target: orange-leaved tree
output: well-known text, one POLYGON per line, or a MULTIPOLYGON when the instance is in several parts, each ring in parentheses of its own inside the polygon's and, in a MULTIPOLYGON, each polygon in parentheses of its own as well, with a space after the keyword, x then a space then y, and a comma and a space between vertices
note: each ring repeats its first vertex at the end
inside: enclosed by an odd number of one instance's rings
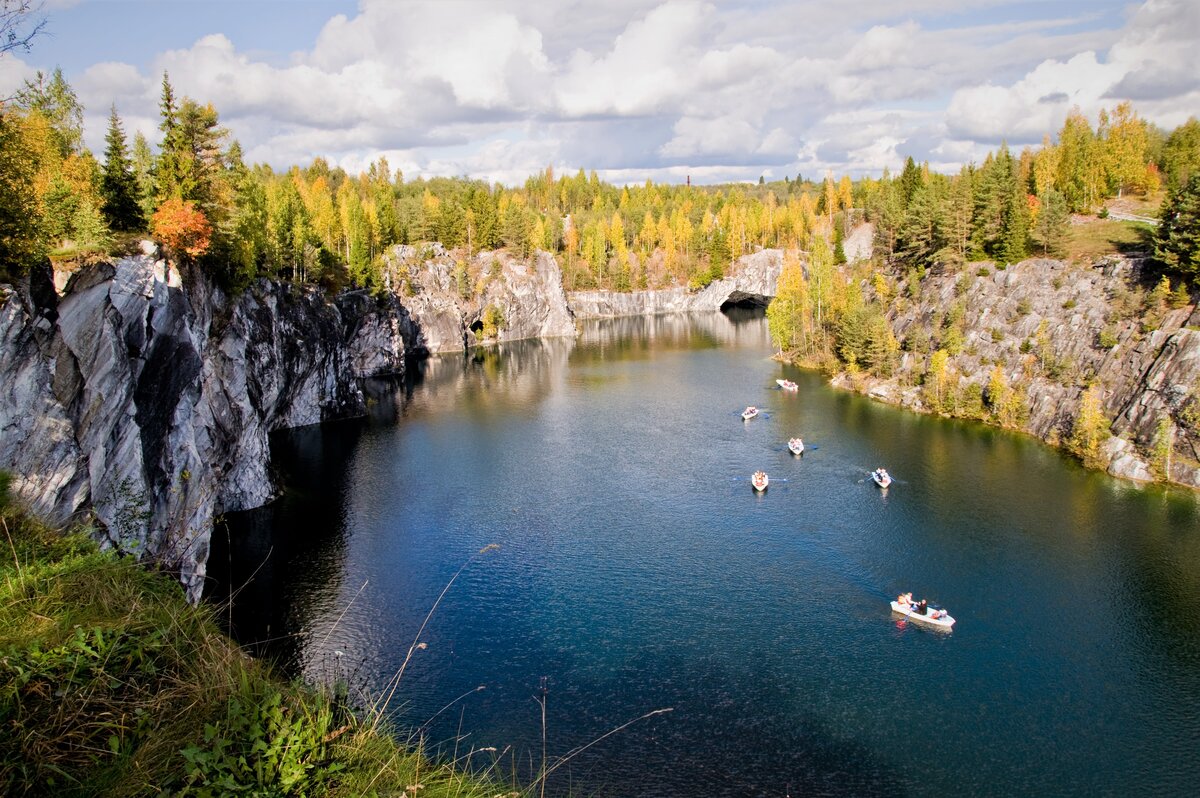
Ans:
POLYGON ((207 251, 211 241, 212 228, 204 213, 197 208, 194 202, 171 198, 162 203, 152 218, 151 226, 154 236, 166 246, 170 251, 188 258, 197 258, 207 251))

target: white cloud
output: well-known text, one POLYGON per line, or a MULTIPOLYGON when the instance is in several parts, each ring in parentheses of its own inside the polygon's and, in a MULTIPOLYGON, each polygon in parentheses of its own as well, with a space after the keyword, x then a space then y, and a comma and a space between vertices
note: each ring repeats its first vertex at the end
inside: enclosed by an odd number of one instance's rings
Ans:
MULTIPOLYGON (((321 156, 355 170, 385 152, 409 174, 464 174, 517 181, 543 165, 596 167, 615 179, 636 175, 672 179, 756 179, 760 173, 876 172, 897 167, 908 154, 948 170, 983 153, 1003 136, 1013 143, 1041 140, 1075 103, 1089 113, 1128 97, 1147 117, 1169 127, 1200 111, 1200 2, 1151 0, 1114 23, 1115 5, 1079 3, 1077 15, 1017 0, 971 0, 949 9, 938 0, 856 2, 852 19, 846 8, 812 0, 718 4, 689 0, 566 0, 560 4, 517 0, 394 3, 387 0, 361 0, 357 14, 330 18, 313 41, 298 45, 289 63, 265 62, 246 35, 213 34, 136 66, 108 56, 71 78, 87 109, 88 144, 101 149, 107 108, 115 100, 129 129, 154 135, 161 73, 167 69, 178 92, 214 104, 251 159, 283 166, 321 156), (988 22, 978 24, 973 11, 986 6, 988 22)), ((19 87, 35 60, 0 58, 0 91, 19 87)), ((70 24, 70 9, 55 24, 70 24)))

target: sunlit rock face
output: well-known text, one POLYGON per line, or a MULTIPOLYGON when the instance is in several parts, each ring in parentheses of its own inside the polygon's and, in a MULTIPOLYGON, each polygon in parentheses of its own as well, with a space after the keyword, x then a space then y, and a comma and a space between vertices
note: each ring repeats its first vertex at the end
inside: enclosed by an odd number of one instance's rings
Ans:
POLYGON ((402 276, 396 279, 398 296, 411 315, 419 334, 414 347, 430 353, 460 352, 478 344, 576 335, 576 326, 563 289, 561 271, 552 254, 540 251, 527 258, 517 258, 503 251, 478 253, 469 258, 445 249, 441 244, 397 245, 387 258, 387 268, 402 276), (500 321, 489 330, 486 317, 490 308, 500 321))
POLYGON ((605 290, 572 292, 569 296, 572 311, 580 318, 615 317, 722 310, 731 305, 742 305, 766 307, 775 294, 783 263, 783 250, 766 249, 738 259, 729 270, 729 275, 711 283, 702 290, 693 292, 681 287, 629 292, 618 292, 605 290))

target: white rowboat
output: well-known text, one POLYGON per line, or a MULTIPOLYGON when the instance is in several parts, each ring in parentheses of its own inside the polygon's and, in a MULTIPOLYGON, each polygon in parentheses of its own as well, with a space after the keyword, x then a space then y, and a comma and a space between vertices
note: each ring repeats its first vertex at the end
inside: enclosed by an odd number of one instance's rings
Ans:
POLYGON ((792 381, 785 379, 777 379, 776 381, 779 387, 788 391, 798 391, 798 384, 792 381))
POLYGON ((758 415, 759 411, 755 406, 749 406, 742 412, 741 417, 745 420, 750 420, 758 415))
POLYGON ((872 480, 874 481, 876 485, 883 489, 887 489, 893 481, 889 474, 883 473, 882 474, 878 471, 874 471, 871 475, 872 480))
MULTIPOLYGON (((947 613, 935 618, 930 614, 922 615, 894 600, 890 604, 893 612, 904 616, 916 622, 938 629, 949 631, 955 623, 955 619, 947 613)), ((930 609, 930 613, 936 612, 930 609)))
POLYGON ((799 438, 792 438, 788 440, 787 445, 790 452, 795 455, 801 455, 804 450, 804 446, 803 441, 799 438))
POLYGON ((769 485, 769 478, 766 472, 758 471, 753 474, 751 478, 752 487, 758 492, 762 492, 766 491, 769 485))

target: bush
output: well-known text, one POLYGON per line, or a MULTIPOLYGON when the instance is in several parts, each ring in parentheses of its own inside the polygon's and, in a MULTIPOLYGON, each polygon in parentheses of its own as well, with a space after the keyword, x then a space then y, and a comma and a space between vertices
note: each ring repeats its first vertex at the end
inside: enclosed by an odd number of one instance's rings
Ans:
POLYGON ((1072 299, 1069 299, 1062 303, 1062 308, 1065 310, 1069 310, 1074 309, 1077 305, 1076 300, 1072 299))
POLYGON ((1098 345, 1103 349, 1112 349, 1118 344, 1118 340, 1114 331, 1110 328, 1106 328, 1101 330, 1098 336, 1098 345))

